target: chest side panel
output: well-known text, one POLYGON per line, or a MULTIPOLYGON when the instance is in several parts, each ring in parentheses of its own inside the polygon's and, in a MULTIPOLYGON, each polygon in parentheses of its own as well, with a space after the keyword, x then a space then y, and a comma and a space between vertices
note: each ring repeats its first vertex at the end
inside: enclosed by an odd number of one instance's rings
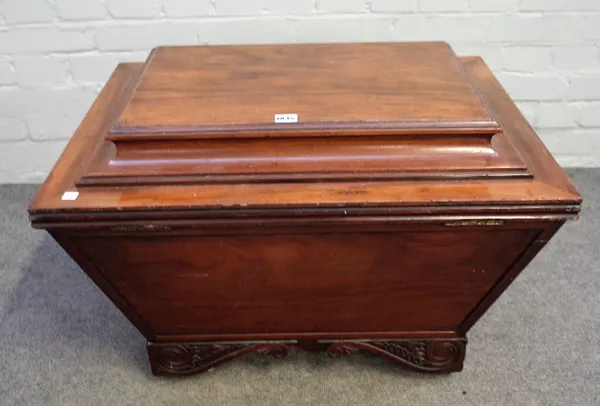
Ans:
POLYGON ((352 233, 230 235, 213 236, 197 235, 123 235, 118 237, 96 236, 79 236, 73 241, 158 335, 199 334, 235 334, 415 331, 455 330, 539 234, 539 229, 502 229, 352 233))

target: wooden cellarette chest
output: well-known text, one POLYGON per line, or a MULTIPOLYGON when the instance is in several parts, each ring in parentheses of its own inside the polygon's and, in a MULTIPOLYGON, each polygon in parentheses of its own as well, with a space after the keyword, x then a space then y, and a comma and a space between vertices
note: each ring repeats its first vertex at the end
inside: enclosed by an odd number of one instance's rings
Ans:
POLYGON ((364 349, 421 371, 446 372, 462 370, 467 332, 564 223, 577 217, 582 198, 482 60, 476 57, 458 58, 445 43, 383 43, 373 44, 164 47, 154 49, 145 64, 119 64, 29 208, 33 227, 47 230, 147 339, 150 362, 154 374, 192 374, 252 351, 281 356, 291 349, 322 350, 337 356, 364 349))

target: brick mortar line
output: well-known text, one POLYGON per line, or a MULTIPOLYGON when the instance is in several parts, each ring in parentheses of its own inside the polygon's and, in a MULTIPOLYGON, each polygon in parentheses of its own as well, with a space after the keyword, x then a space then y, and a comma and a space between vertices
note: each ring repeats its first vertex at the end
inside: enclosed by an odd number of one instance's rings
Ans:
POLYGON ((235 15, 207 15, 195 17, 187 17, 167 16, 163 17, 158 14, 152 17, 114 17, 103 19, 77 20, 59 19, 55 22, 34 22, 12 23, 5 20, 6 28, 14 28, 69 27, 78 27, 85 24, 103 25, 112 23, 125 24, 129 23, 140 24, 162 23, 171 21, 182 22, 193 22, 197 23, 203 20, 217 21, 222 20, 244 20, 297 18, 301 19, 354 18, 358 17, 369 18, 391 18, 404 16, 429 18, 433 17, 448 18, 468 18, 474 15, 481 17, 503 17, 527 20, 537 17, 542 19, 546 17, 562 17, 571 18, 575 17, 590 18, 600 17, 600 10, 595 11, 589 11, 567 12, 563 11, 551 12, 526 12, 508 13, 501 11, 495 11, 443 12, 405 12, 395 13, 371 11, 373 12, 359 11, 355 12, 301 13, 290 14, 286 13, 235 15))

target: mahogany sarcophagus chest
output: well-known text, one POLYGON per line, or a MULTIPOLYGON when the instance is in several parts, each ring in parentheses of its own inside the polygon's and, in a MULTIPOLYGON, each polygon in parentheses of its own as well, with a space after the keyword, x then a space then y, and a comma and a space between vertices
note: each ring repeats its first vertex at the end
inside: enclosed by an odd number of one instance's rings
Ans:
POLYGON ((47 230, 148 340, 149 361, 155 374, 191 374, 252 351, 281 356, 291 349, 323 350, 334 356, 364 349, 422 371, 445 372, 462 370, 467 332, 567 219, 576 218, 582 199, 480 57, 458 58, 445 43, 383 43, 303 45, 168 47, 154 49, 145 64, 119 64, 29 208, 32 226, 47 230))

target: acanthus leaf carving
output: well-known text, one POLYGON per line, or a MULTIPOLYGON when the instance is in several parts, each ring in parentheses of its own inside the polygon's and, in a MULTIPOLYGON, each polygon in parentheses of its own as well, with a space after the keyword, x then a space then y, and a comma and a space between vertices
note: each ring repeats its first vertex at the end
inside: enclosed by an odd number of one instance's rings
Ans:
POLYGON ((149 343, 148 349, 153 372, 158 375, 187 375, 202 372, 221 363, 250 352, 256 352, 277 357, 284 357, 289 351, 289 347, 284 343, 245 343, 180 343, 160 344, 149 343))
POLYGON ((465 339, 458 340, 441 340, 423 341, 413 340, 391 341, 343 341, 331 343, 328 349, 328 354, 335 356, 349 354, 359 350, 363 350, 384 356, 394 361, 416 370, 427 372, 443 372, 458 371, 462 369, 462 365, 465 353, 465 339))
MULTIPOLYGON (((456 339, 404 340, 355 340, 336 341, 322 340, 315 340, 315 343, 327 348, 329 356, 344 356, 362 350, 386 357, 391 360, 416 370, 427 372, 444 372, 461 371, 465 354, 466 339, 461 337, 456 339)), ((149 343, 148 349, 153 373, 159 375, 187 375, 204 371, 238 356, 252 352, 279 357, 287 355, 290 349, 307 347, 294 342, 243 342, 221 343, 149 343)))

